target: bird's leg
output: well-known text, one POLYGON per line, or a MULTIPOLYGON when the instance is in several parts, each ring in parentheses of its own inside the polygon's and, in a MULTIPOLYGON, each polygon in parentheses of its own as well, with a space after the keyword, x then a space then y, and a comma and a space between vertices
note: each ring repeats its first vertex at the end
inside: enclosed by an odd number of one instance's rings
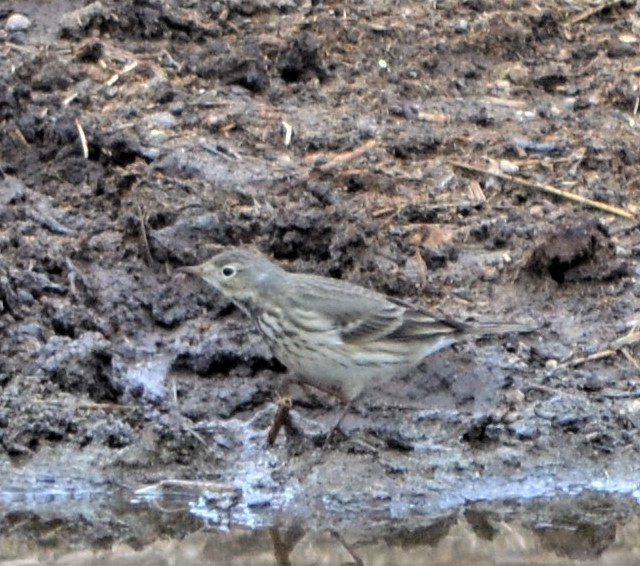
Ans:
POLYGON ((276 412, 267 436, 267 442, 270 447, 274 444, 281 429, 284 426, 289 422, 291 409, 293 404, 289 393, 292 380, 288 377, 284 377, 277 392, 277 410, 276 412))
POLYGON ((322 387, 316 384, 311 384, 300 382, 299 386, 308 394, 307 386, 311 387, 331 396, 338 398, 344 404, 344 408, 338 419, 328 432, 323 444, 323 449, 328 446, 336 431, 350 410, 354 401, 359 397, 359 393, 349 398, 344 392, 333 389, 322 387))
POLYGON ((341 423, 348 413, 355 399, 356 398, 352 398, 347 401, 344 409, 336 422, 332 427, 328 433, 325 439, 323 446, 325 448, 328 446, 336 431, 340 426, 341 423))
POLYGON ((290 390, 291 386, 294 382, 302 388, 306 394, 309 394, 308 386, 312 387, 332 396, 339 398, 344 404, 344 408, 338 419, 329 431, 323 443, 323 447, 327 447, 332 439, 336 431, 350 410, 354 402, 359 396, 348 398, 342 393, 331 389, 321 387, 315 384, 312 385, 295 379, 289 376, 285 376, 282 380, 277 395, 277 403, 278 407, 267 437, 267 442, 270 447, 274 444, 281 429, 284 425, 286 432, 296 431, 290 418, 290 414, 293 404, 290 394, 290 390))
POLYGON ((267 442, 269 446, 273 446, 282 427, 282 426, 286 426, 290 418, 290 411, 292 407, 292 401, 290 397, 282 397, 280 396, 277 401, 278 407, 270 428, 267 438, 267 442))

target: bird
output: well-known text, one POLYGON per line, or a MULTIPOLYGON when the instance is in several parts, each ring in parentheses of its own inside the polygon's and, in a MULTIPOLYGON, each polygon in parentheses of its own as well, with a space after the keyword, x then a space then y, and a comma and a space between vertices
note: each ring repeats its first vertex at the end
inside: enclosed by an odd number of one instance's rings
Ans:
POLYGON ((509 322, 468 323, 430 312, 410 303, 346 281, 313 274, 290 272, 258 252, 242 247, 229 247, 203 263, 175 270, 201 278, 249 316, 277 359, 294 375, 293 380, 336 396, 346 407, 327 438, 337 429, 353 403, 365 390, 408 373, 427 357, 468 337, 516 332, 531 332, 535 327, 509 322))

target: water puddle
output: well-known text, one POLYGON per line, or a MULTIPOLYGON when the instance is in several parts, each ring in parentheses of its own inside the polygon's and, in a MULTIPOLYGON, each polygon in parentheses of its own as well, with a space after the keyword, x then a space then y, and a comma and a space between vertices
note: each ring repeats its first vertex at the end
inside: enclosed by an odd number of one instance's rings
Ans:
POLYGON ((356 509, 340 509, 328 500, 312 506, 296 506, 294 489, 278 499, 267 501, 265 493, 246 493, 240 486, 222 482, 167 480, 132 491, 77 481, 62 483, 46 476, 32 477, 27 486, 0 489, 0 504, 3 509, 0 549, 3 564, 93 564, 97 559, 103 564, 139 564, 162 563, 199 564, 360 564, 408 564, 425 563, 448 564, 631 564, 640 562, 640 511, 638 486, 628 481, 593 481, 591 485, 568 482, 551 492, 551 481, 528 486, 528 497, 522 497, 522 484, 477 487, 475 501, 471 485, 449 501, 466 499, 466 503, 448 507, 445 501, 423 506, 416 500, 410 505, 391 499, 379 497, 376 505, 365 502, 356 509))

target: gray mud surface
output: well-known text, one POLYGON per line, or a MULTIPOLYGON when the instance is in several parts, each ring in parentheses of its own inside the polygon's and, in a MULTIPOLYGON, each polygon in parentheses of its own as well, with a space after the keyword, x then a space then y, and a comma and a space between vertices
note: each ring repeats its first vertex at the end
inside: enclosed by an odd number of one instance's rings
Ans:
POLYGON ((0 40, 0 521, 3 556, 20 556, 34 548, 57 548, 59 553, 124 547, 152 556, 163 539, 194 540, 197 547, 233 545, 238 554, 268 552, 283 565, 306 530, 321 536, 320 545, 359 543, 373 564, 383 542, 388 552, 421 543, 433 548, 451 532, 485 541, 500 541, 501 525, 535 535, 549 556, 595 560, 621 541, 619 527, 638 530, 640 393, 638 346, 640 143, 638 132, 640 10, 635 2, 612 2, 600 10, 585 2, 390 2, 106 0, 99 2, 23 0, 0 2, 1 27, 15 11, 32 20, 28 31, 3 31, 0 40), (323 451, 323 436, 343 409, 331 397, 296 390, 292 418, 303 435, 281 435, 273 448, 264 445, 284 371, 247 319, 207 286, 174 273, 176 267, 201 262, 225 245, 251 245, 291 269, 342 278, 462 319, 519 321, 540 326, 535 333, 486 338, 439 352, 412 374, 366 393, 346 418, 340 435, 323 451), (616 208, 604 210, 541 190, 542 183, 616 208), (217 529, 242 529, 238 539, 222 544, 217 529))

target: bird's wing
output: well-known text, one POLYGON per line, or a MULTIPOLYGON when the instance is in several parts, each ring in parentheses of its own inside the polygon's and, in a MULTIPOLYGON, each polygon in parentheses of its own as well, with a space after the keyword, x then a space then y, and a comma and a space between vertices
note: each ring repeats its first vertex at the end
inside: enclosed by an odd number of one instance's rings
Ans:
POLYGON ((344 343, 370 342, 392 332, 401 324, 404 308, 387 300, 385 296, 349 283, 306 274, 296 274, 293 280, 295 284, 295 292, 291 294, 290 314, 300 323, 309 330, 320 330, 337 332, 344 343))
POLYGON ((397 305, 405 308, 403 323, 391 337, 400 340, 424 340, 435 335, 456 334, 468 331, 468 326, 464 323, 450 318, 443 315, 436 314, 396 298, 388 298, 389 301, 397 305))
POLYGON ((292 317, 309 330, 322 331, 336 331, 345 345, 359 345, 370 344, 388 339, 392 342, 411 342, 423 340, 435 335, 450 334, 462 330, 457 323, 436 317, 411 305, 364 288, 341 281, 334 283, 329 279, 309 275, 295 274, 296 292, 292 294, 292 303, 289 311, 292 317))

